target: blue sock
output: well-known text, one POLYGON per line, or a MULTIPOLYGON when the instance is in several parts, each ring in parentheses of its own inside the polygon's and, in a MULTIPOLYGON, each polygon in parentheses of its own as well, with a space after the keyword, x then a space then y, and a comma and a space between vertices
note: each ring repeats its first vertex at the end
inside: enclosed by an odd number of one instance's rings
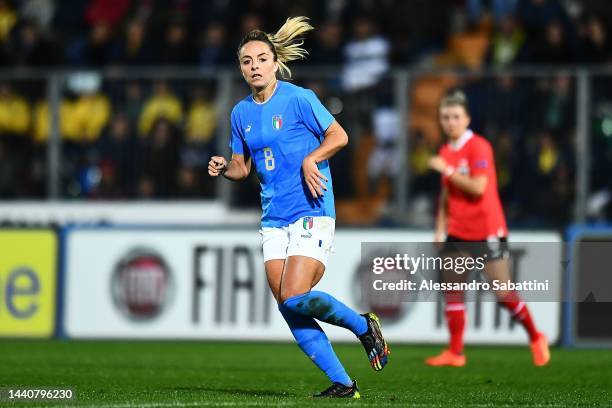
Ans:
POLYGON ((313 318, 302 315, 294 312, 281 303, 279 309, 290 329, 298 345, 301 349, 317 366, 321 370, 325 373, 332 382, 337 382, 350 387, 353 383, 336 355, 326 335, 322 329, 313 318))
POLYGON ((313 291, 287 299, 284 303, 285 306, 297 313, 314 318, 327 323, 345 328, 353 332, 357 336, 364 334, 368 328, 366 319, 350 308, 327 293, 319 291, 313 291))

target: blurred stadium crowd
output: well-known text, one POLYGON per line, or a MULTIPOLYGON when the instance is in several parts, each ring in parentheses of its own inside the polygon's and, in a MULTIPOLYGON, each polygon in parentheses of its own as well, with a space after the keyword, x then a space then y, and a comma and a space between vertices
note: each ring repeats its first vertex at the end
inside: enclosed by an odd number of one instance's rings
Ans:
MULTIPOLYGON (((272 32, 290 15, 309 15, 317 29, 306 41, 309 59, 296 65, 296 83, 312 88, 349 131, 351 146, 334 160, 334 173, 339 221, 350 224, 383 224, 397 193, 394 182, 402 168, 397 152, 401 114, 408 118, 410 148, 405 157, 410 169, 410 224, 431 226, 439 180, 427 167, 427 158, 436 152, 442 140, 436 118, 438 100, 448 88, 461 86, 469 97, 474 130, 487 136, 495 147, 500 187, 510 225, 514 227, 560 227, 571 221, 575 194, 576 67, 604 66, 612 61, 612 46, 608 16, 612 16, 612 2, 605 0, 337 0, 333 1, 229 0, 0 0, 0 122, 0 198, 17 199, 45 198, 47 194, 47 143, 51 129, 47 77, 39 69, 102 69, 101 74, 91 72, 69 75, 62 88, 58 125, 62 139, 61 194, 63 198, 102 199, 198 199, 215 197, 216 189, 204 170, 209 157, 229 136, 218 131, 220 121, 230 120, 219 115, 217 73, 226 68, 238 75, 235 65, 236 45, 243 34, 256 27, 272 32), (416 69, 410 79, 408 112, 397 112, 398 88, 391 73, 395 67, 416 69), (208 73, 198 80, 167 78, 163 74, 177 67, 202 67, 208 73), (159 78, 140 79, 132 72, 123 78, 124 67, 157 69, 159 78), (30 77, 6 77, 17 68, 21 73, 35 67, 30 77), (541 67, 552 67, 543 76, 541 67), (516 67, 536 69, 517 71, 516 67)), ((592 217, 609 218, 612 164, 612 75, 591 77, 592 164, 591 169, 592 217)), ((244 206, 258 206, 255 180, 234 190, 233 202, 244 206)), ((236 78, 232 102, 247 94, 236 78)))

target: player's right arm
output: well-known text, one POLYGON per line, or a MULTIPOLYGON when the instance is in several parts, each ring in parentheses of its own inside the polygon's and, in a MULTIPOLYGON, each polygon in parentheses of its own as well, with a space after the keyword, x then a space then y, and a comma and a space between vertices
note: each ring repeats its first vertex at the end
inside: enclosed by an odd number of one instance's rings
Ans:
POLYGON ((213 177, 222 176, 233 181, 241 181, 249 176, 252 165, 252 160, 250 156, 245 161, 245 155, 234 153, 229 163, 227 161, 223 156, 213 156, 209 162, 208 169, 209 175, 213 177))
POLYGON ((448 195, 448 191, 447 187, 442 187, 438 208, 435 226, 434 238, 434 242, 444 242, 446 238, 447 230, 447 217, 448 195))
POLYGON ((228 162, 223 156, 213 156, 209 162, 208 171, 209 175, 213 177, 223 176, 228 179, 234 181, 239 181, 247 178, 250 173, 252 162, 252 158, 248 147, 242 133, 242 126, 239 118, 238 105, 231 111, 231 134, 230 147, 232 151, 232 159, 228 162))

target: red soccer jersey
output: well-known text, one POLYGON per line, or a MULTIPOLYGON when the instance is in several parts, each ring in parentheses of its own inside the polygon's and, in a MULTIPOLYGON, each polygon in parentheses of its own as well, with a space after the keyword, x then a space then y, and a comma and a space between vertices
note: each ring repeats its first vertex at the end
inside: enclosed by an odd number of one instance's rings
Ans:
POLYGON ((447 143, 441 147, 439 154, 449 165, 454 167, 458 173, 474 177, 483 174, 487 176, 487 182, 483 195, 479 197, 463 192, 449 181, 447 176, 442 176, 442 181, 448 192, 447 233, 461 239, 468 240, 485 240, 490 237, 507 237, 507 227, 498 192, 496 172, 491 144, 483 137, 469 130, 453 145, 447 143))

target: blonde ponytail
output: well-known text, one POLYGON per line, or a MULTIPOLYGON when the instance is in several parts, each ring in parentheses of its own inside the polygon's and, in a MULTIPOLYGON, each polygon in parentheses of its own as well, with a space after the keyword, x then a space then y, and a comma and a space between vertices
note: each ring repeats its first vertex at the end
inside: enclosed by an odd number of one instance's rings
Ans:
POLYGON ((314 29, 310 24, 307 17, 300 16, 296 17, 288 18, 278 31, 272 34, 265 33, 260 30, 253 30, 245 35, 238 48, 238 55, 243 46, 250 41, 262 41, 267 43, 270 47, 274 56, 275 61, 279 64, 280 77, 290 79, 291 77, 291 71, 287 65, 288 62, 299 59, 304 59, 309 53, 301 47, 304 41, 298 38, 305 33, 314 29))
POLYGON ((287 65, 287 63, 294 60, 303 59, 308 55, 307 51, 301 47, 305 41, 297 38, 309 31, 313 30, 313 26, 309 24, 307 17, 300 16, 298 17, 288 18, 281 28, 276 33, 267 35, 275 50, 280 73, 282 78, 291 78, 291 71, 287 65))

